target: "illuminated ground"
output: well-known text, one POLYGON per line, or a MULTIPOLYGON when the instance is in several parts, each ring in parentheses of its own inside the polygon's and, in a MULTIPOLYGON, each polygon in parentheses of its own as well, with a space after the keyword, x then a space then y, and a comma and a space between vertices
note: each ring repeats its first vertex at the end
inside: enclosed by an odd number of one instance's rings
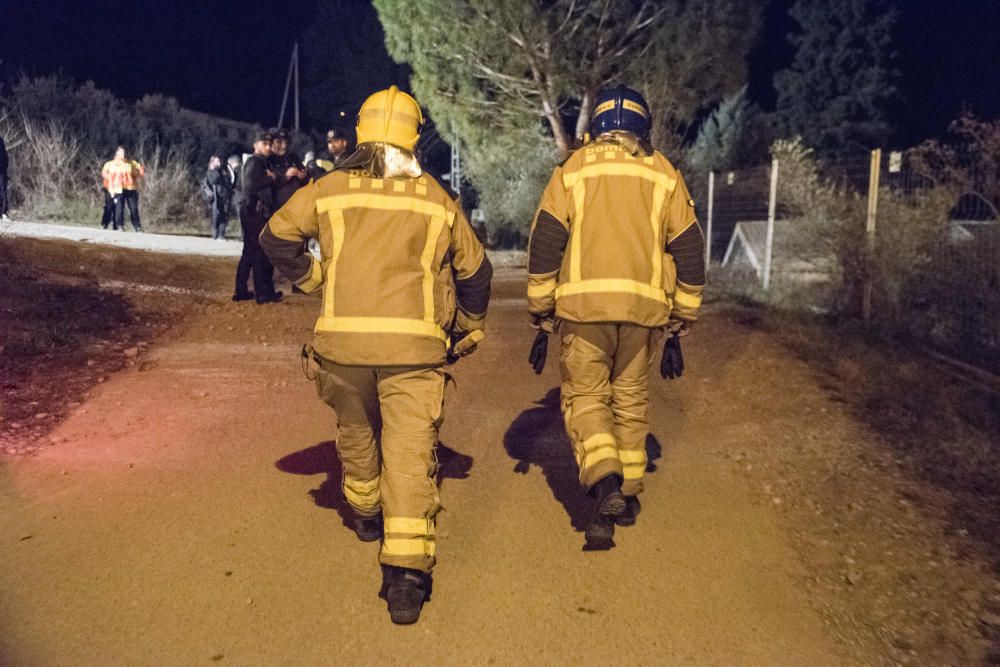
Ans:
POLYGON ((525 360, 532 336, 521 308, 522 273, 500 271, 484 348, 454 370, 458 388, 449 389, 441 449, 443 503, 434 594, 417 626, 393 627, 380 598, 375 545, 360 543, 345 526, 337 463, 330 450, 336 421, 299 370, 297 353, 319 302, 299 296, 266 308, 225 301, 229 276, 220 270, 209 300, 141 354, 135 365, 109 377, 53 433, 55 443, 31 457, 6 457, 0 478, 0 663, 17 665, 358 664, 817 664, 974 661, 989 647, 981 635, 990 594, 1000 594, 974 555, 957 553, 937 505, 908 502, 908 481, 865 447, 878 437, 853 416, 808 363, 781 347, 740 310, 712 307, 685 347, 690 371, 681 381, 653 380, 653 462, 639 524, 619 532, 611 552, 584 552, 581 529, 588 509, 575 484, 575 472, 557 409, 557 365, 535 378, 525 360))

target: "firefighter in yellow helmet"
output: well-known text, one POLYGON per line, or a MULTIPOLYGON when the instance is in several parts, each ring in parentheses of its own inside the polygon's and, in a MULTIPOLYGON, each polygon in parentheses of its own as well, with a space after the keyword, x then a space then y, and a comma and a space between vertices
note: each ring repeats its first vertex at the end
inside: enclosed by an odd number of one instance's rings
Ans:
POLYGON ((423 118, 417 101, 394 86, 370 96, 360 110, 357 123, 358 148, 338 169, 302 187, 270 220, 259 239, 276 267, 304 291, 322 293, 322 307, 308 354, 315 369, 319 396, 337 412, 339 431, 337 450, 343 466, 343 493, 356 514, 357 536, 364 541, 382 540, 379 559, 385 574, 385 591, 393 623, 415 623, 428 591, 436 556, 435 516, 441 508, 436 481, 436 446, 441 423, 446 364, 474 350, 482 339, 492 274, 491 265, 455 197, 424 172, 414 154, 423 118), (322 259, 317 260, 302 250, 306 238, 318 239, 322 259))
MULTIPOLYGON (((555 170, 543 194, 530 231, 527 297, 536 328, 561 333, 561 406, 578 465, 580 482, 595 500, 594 514, 585 532, 588 544, 610 547, 615 525, 633 525, 636 520, 646 464, 648 376, 656 340, 664 328, 669 333, 660 372, 666 377, 678 376, 682 369, 678 336, 697 319, 705 277, 704 241, 687 188, 679 171, 648 143, 650 111, 641 94, 623 85, 600 92, 592 118, 593 141, 573 153, 555 170)), ((541 332, 531 353, 536 372, 541 372, 547 337, 541 332)))

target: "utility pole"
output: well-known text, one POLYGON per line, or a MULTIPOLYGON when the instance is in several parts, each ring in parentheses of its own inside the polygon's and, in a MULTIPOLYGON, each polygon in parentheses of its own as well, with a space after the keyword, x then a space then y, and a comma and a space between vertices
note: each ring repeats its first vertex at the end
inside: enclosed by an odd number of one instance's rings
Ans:
POLYGON ((278 127, 283 127, 289 94, 294 82, 294 128, 297 132, 300 127, 299 84, 299 66, 298 43, 296 42, 293 47, 290 63, 279 116, 278 127))

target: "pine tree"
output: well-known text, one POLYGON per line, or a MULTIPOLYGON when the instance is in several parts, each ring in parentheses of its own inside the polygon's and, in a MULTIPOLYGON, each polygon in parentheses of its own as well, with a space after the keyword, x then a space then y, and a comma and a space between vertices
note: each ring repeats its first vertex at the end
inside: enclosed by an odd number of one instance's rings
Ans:
MULTIPOLYGON (((757 33, 760 0, 553 0, 541 3, 521 0, 375 0, 390 55, 413 68, 412 85, 418 100, 427 107, 445 141, 461 141, 467 173, 482 195, 483 207, 505 221, 520 226, 531 220, 503 193, 516 191, 529 200, 541 189, 554 161, 563 158, 588 128, 595 95, 601 87, 627 82, 643 91, 653 108, 653 140, 663 146, 678 129, 690 124, 706 99, 716 99, 739 88, 745 82, 745 57, 757 33)), ((521 202, 529 210, 536 201, 521 202)))
POLYGON ((696 140, 688 152, 687 160, 690 165, 700 172, 718 171, 737 168, 742 160, 750 120, 753 110, 747 99, 747 88, 745 87, 736 94, 723 100, 701 125, 696 140))
POLYGON ((890 127, 886 118, 886 107, 896 96, 896 73, 892 67, 891 30, 895 20, 895 12, 883 7, 878 0, 796 0, 789 13, 802 29, 788 37, 797 50, 791 67, 778 73, 774 79, 778 95, 777 114, 786 132, 791 136, 798 135, 822 154, 835 154, 861 147, 872 148, 880 145, 889 137, 890 127))

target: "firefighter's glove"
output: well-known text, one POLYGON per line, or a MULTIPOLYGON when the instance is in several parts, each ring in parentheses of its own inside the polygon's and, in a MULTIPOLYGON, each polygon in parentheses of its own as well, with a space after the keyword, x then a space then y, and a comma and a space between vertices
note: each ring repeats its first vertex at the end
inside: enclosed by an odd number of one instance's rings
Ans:
POLYGON ((531 326, 534 329, 546 333, 554 333, 558 327, 555 318, 551 316, 533 316, 531 326))
POLYGON ((482 330, 475 330, 470 332, 453 332, 451 335, 451 345, 447 354, 447 364, 455 364, 460 358, 468 355, 475 351, 479 343, 484 339, 485 335, 482 330))
POLYGON ((679 377, 683 374, 684 364, 680 341, 680 332, 675 332, 669 335, 665 343, 661 361, 660 370, 661 376, 664 378, 674 379, 679 377))
POLYGON ((549 334, 543 329, 539 329, 531 348, 528 361, 532 366, 535 374, 541 374, 544 368, 546 362, 548 345, 548 338, 549 334))
POLYGON ((668 321, 666 328, 667 335, 676 335, 682 337, 688 335, 690 332, 692 323, 686 320, 680 319, 672 316, 668 321))

